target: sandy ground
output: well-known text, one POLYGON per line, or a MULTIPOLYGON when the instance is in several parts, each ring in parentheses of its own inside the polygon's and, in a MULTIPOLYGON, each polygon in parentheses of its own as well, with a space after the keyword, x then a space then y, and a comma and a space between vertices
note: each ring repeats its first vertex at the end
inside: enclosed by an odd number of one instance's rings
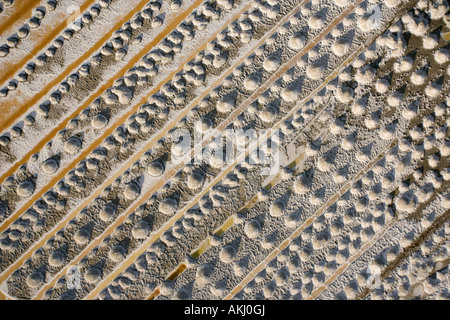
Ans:
POLYGON ((450 223, 450 144, 449 133, 450 21, 448 0, 310 0, 265 1, 211 0, 34 0, 26 6, 19 0, 0 2, 0 299, 328 299, 450 299, 450 223))

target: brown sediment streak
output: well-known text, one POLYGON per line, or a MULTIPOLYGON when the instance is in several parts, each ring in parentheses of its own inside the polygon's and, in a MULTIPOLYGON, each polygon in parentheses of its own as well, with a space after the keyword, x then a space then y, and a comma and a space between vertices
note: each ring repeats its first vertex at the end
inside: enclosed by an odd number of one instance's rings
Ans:
POLYGON ((171 281, 173 281, 188 267, 183 263, 182 263, 169 275, 167 279, 171 281))
MULTIPOLYGON (((311 43, 297 54, 271 77, 266 81, 265 85, 257 90, 241 104, 239 108, 235 109, 226 120, 219 124, 216 130, 223 131, 228 125, 234 121, 236 117, 246 109, 248 105, 264 91, 266 87, 275 82, 278 77, 289 69, 300 58, 312 48, 324 37, 329 33, 329 31, 347 16, 362 0, 358 0, 357 2, 348 8, 336 18, 332 22, 329 26, 316 37, 312 43, 311 43)), ((146 249, 150 245, 155 241, 177 221, 182 217, 187 210, 195 204, 202 196, 208 192, 208 188, 206 188, 191 201, 191 205, 187 206, 173 217, 155 234, 144 244, 130 256, 127 260, 96 287, 85 299, 92 299, 113 280, 123 270, 133 263, 146 249)), ((150 190, 139 200, 134 204, 132 209, 128 210, 127 215, 131 214, 137 207, 143 203, 156 191, 161 187, 183 167, 186 163, 184 162, 164 174, 163 178, 159 180, 156 186, 150 190)), ((214 180, 216 183, 224 178, 238 162, 236 161, 218 176, 214 180)), ((275 127, 280 127, 282 123, 292 115, 295 110, 291 110, 275 127)), ((227 77, 226 73, 209 88, 214 88, 227 77)), ((204 97, 209 93, 205 92, 202 96, 198 98, 192 103, 191 107, 195 106, 204 97)), ((206 146, 209 141, 212 138, 210 134, 202 143, 202 147, 206 146)), ((177 117, 180 121, 190 108, 187 108, 185 112, 177 117)), ((267 34, 260 42, 264 42, 271 34, 267 34)), ((324 87, 324 85, 313 91, 316 93, 324 87)), ((242 57, 239 61, 244 61, 246 57, 242 57)), ((284 18, 277 25, 284 23, 284 18)), ((148 150, 147 145, 143 150, 148 150)), ((276 29, 275 26, 272 31, 276 29)))
MULTIPOLYGON (((38 192, 18 211, 4 222, 0 227, 0 232, 2 232, 18 217, 59 180, 65 176, 71 169, 94 149, 119 126, 123 123, 123 119, 127 118, 137 111, 138 107, 146 102, 148 96, 143 99, 129 111, 125 115, 121 117, 119 121, 105 131, 101 137, 91 144, 89 148, 82 152, 69 166, 65 168, 42 189, 38 192)), ((44 147, 46 143, 52 139, 56 134, 66 126, 70 119, 74 118, 78 114, 97 98, 97 95, 92 95, 85 103, 55 128, 42 140, 18 162, 7 171, 0 179, 1 184, 7 177, 11 175, 22 165, 28 161, 30 157, 44 147)), ((156 44, 179 23, 175 24, 180 19, 178 18, 174 21, 145 48, 140 52, 139 56, 134 57, 127 65, 123 67, 119 74, 123 74, 143 56, 152 47, 156 44)), ((111 78, 107 83, 103 84, 99 91, 103 92, 113 84, 116 78, 111 78)), ((193 6, 192 6, 182 15, 183 19, 203 0, 197 0, 193 6)), ((163 83, 160 83, 150 94, 157 92, 161 87, 163 83)), ((170 79, 178 70, 173 72, 166 79, 170 79)))
MULTIPOLYGON (((399 142, 396 138, 391 144, 387 147, 358 172, 358 174, 353 177, 347 182, 323 205, 297 229, 284 241, 276 248, 261 262, 233 289, 230 292, 224 299, 229 300, 231 299, 239 292, 260 272, 266 267, 268 263, 274 259, 281 251, 288 247, 290 243, 296 239, 304 230, 313 224, 316 219, 320 216, 345 193, 349 190, 354 183, 358 180, 386 154, 390 150, 399 142)), ((382 230, 387 230, 386 227, 382 230)))
POLYGON ((146 300, 154 300, 160 293, 160 289, 158 288, 156 288, 149 296, 146 300))
MULTIPOLYGON (((67 28, 67 18, 56 27, 47 34, 42 38, 38 37, 34 40, 35 45, 31 51, 18 63, 14 64, 7 70, 2 70, 2 75, 0 78, 0 85, 2 84, 10 78, 24 66, 28 61, 32 59, 44 48, 64 30, 67 28)), ((80 13, 84 12, 95 0, 88 0, 80 6, 80 13)), ((0 127, 0 131, 4 130, 5 126, 9 126, 3 122, 9 123, 14 120, 7 121, 1 118, 0 127)), ((27 102, 25 106, 29 106, 32 105, 31 101, 27 102)), ((19 111, 19 114, 24 111, 22 107, 19 111)), ((35 32, 31 31, 30 36, 35 32)), ((13 115, 17 115, 16 111, 13 115)))
POLYGON ((4 35, 5 32, 9 30, 14 23, 23 18, 24 24, 27 18, 27 17, 31 18, 33 8, 37 6, 42 0, 23 0, 21 1, 17 1, 11 9, 16 11, 6 18, 0 25, 0 35, 4 35))
POLYGON ((219 237, 224 233, 234 224, 235 220, 235 215, 234 215, 230 217, 229 217, 221 226, 214 231, 214 235, 219 236, 219 237))
POLYGON ((199 259, 197 258, 205 252, 205 251, 211 247, 211 242, 210 237, 208 237, 203 241, 202 241, 198 248, 193 251, 190 255, 193 259, 199 259))
MULTIPOLYGON (((117 172, 106 181, 68 217, 61 222, 55 230, 59 230, 65 222, 73 218, 94 199, 100 195, 105 186, 109 185, 124 172, 134 163, 153 145, 170 130, 171 127, 167 127, 163 132, 161 132, 155 137, 144 147, 129 160, 126 165, 122 166, 118 172, 117 172)), ((148 99, 148 97, 157 92, 162 86, 166 80, 170 79, 183 68, 181 67, 174 71, 137 104, 125 115, 121 117, 121 120, 116 123, 112 128, 108 129, 97 142, 81 155, 74 161, 71 163, 76 163, 82 160, 85 155, 89 154, 94 148, 97 145, 113 132, 116 127, 123 123, 123 119, 125 119, 132 115, 137 110, 139 106, 145 103, 148 99)), ((106 229, 106 231, 101 235, 84 250, 72 263, 76 263, 82 259, 92 248, 98 245, 104 237, 111 233, 116 227, 122 223, 128 214, 126 214, 116 219, 115 223, 106 229)), ((205 49, 207 44, 215 38, 217 34, 221 32, 225 27, 218 31, 202 46, 194 53, 184 61, 181 65, 182 66, 193 58, 199 50, 205 49)), ((252 5, 250 3, 244 7, 229 20, 233 21, 236 19, 246 10, 252 5)), ((165 181, 161 181, 154 186, 155 191, 164 185, 165 181)), ((134 211, 142 203, 140 203, 133 206, 130 212, 134 211)), ((51 283, 53 284, 57 281, 58 277, 51 283)), ((38 298, 42 295, 42 291, 38 296, 38 298)), ((71 171, 68 168, 66 172, 71 171)), ((45 286, 50 288, 51 285, 45 286)), ((172 121, 172 123, 176 123, 176 121, 172 121)), ((181 119, 183 115, 178 118, 181 119)), ((63 274, 62 272, 57 274, 63 274)))

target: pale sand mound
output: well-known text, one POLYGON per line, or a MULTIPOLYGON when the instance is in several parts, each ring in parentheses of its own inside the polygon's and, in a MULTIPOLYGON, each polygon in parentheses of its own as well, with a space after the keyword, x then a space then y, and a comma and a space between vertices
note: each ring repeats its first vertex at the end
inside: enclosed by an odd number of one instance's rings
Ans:
POLYGON ((203 265, 199 267, 196 274, 196 281, 199 285, 203 285, 207 284, 212 276, 214 270, 207 265, 203 265))
POLYGON ((111 221, 114 217, 117 211, 117 207, 114 203, 110 202, 106 204, 105 204, 100 211, 99 216, 102 221, 107 222, 111 221))
POLYGON ((136 226, 132 229, 132 234, 134 238, 139 239, 145 239, 150 234, 151 230, 151 228, 149 224, 145 221, 139 221, 136 226))
POLYGON ((275 121, 278 113, 278 111, 276 107, 269 105, 265 107, 259 112, 260 119, 265 122, 268 123, 275 121))
POLYGON ((352 108, 352 113, 356 116, 360 116, 364 114, 367 108, 369 97, 369 95, 366 95, 364 96, 353 103, 352 108))
POLYGON ((435 61, 439 64, 441 65, 446 63, 450 58, 450 50, 443 48, 441 48, 441 49, 435 52, 434 57, 435 61))
POLYGON ((35 271, 29 275, 27 281, 27 283, 30 287, 35 288, 40 286, 43 282, 45 277, 43 273, 39 271, 35 271))
POLYGON ((118 97, 119 104, 120 103, 124 105, 129 104, 133 98, 134 95, 131 89, 127 87, 123 86, 124 87, 115 87, 110 91, 118 97))
POLYGON ((432 50, 434 49, 438 46, 439 40, 438 36, 434 34, 429 34, 423 38, 423 47, 428 50, 432 50))
POLYGON ((411 70, 414 64, 414 61, 412 57, 408 56, 404 56, 398 61, 394 64, 394 70, 398 72, 406 72, 411 70))
POLYGON ((311 65, 310 65, 307 67, 306 74, 310 79, 315 80, 316 80, 322 77, 324 73, 325 68, 324 68, 323 64, 316 63, 311 65))
POLYGON ((232 261, 236 253, 236 249, 231 245, 225 245, 220 252, 219 257, 223 262, 228 263, 232 261))
POLYGON ((125 247, 119 244, 116 244, 109 252, 109 257, 112 261, 117 262, 118 262, 124 259, 127 251, 125 247))
POLYGON ((107 117, 101 114, 98 114, 93 118, 91 122, 92 126, 96 129, 102 129, 106 127, 109 121, 107 117))
POLYGON ((164 172, 165 168, 163 164, 159 161, 157 160, 153 162, 148 166, 148 170, 147 171, 150 176, 155 177, 161 176, 164 172))
POLYGON ((244 230, 246 234, 249 238, 253 238, 257 237, 260 233, 262 228, 260 222, 254 219, 251 220, 246 222, 244 229, 244 230))
POLYGON ((272 55, 270 56, 265 58, 263 65, 264 69, 269 72, 273 72, 277 70, 280 65, 280 60, 278 56, 272 55))
POLYGON ((88 269, 85 274, 84 277, 87 283, 93 284, 94 283, 98 282, 102 276, 102 272, 99 268, 95 267, 91 267, 93 268, 88 269))
POLYGON ((385 3, 387 6, 393 8, 393 7, 397 7, 399 4, 401 0, 386 0, 385 3))
POLYGON ((308 24, 311 28, 316 29, 323 27, 325 22, 326 17, 325 16, 323 13, 319 12, 314 15, 309 19, 309 23, 308 24))
POLYGON ((83 228, 76 232, 76 233, 74 237, 75 242, 80 245, 86 244, 90 239, 91 235, 91 232, 88 230, 84 228, 83 228))
POLYGON ((297 100, 299 95, 300 88, 297 86, 293 85, 289 85, 284 89, 283 90, 281 94, 282 99, 288 102, 293 102, 297 100))
POLYGON ((29 197, 33 194, 35 189, 35 185, 32 181, 26 180, 24 181, 18 185, 17 190, 17 194, 21 197, 25 198, 29 197))
POLYGON ((390 84, 388 80, 384 78, 381 79, 376 81, 375 84, 375 88, 377 92, 381 93, 385 93, 389 90, 390 84))
POLYGON ((306 39, 304 35, 300 34, 294 34, 289 40, 288 45, 290 48, 297 51, 303 48, 306 42, 306 39))
POLYGON ((340 85, 337 89, 335 93, 336 94, 336 98, 339 102, 344 103, 348 103, 353 99, 354 93, 353 89, 351 87, 344 85, 340 85))
POLYGON ((307 171, 300 173, 295 180, 293 184, 293 189, 296 194, 304 194, 310 191, 312 186, 313 176, 313 170, 307 170, 307 171))
POLYGON ((49 264, 54 267, 59 267, 63 265, 66 259, 66 255, 61 251, 55 251, 51 256, 49 259, 49 264))
POLYGON ((210 118, 206 117, 203 117, 203 118, 195 123, 195 130, 200 133, 203 134, 207 133, 207 132, 213 128, 213 123, 210 118))
POLYGON ((261 79, 258 75, 254 74, 246 77, 244 81, 244 87, 246 90, 253 91, 260 86, 261 79))
POLYGON ((434 82, 432 83, 426 87, 425 92, 426 96, 430 98, 435 98, 439 96, 442 91, 442 86, 441 84, 437 82, 434 82))
POLYGON ((427 68, 422 68, 418 70, 411 74, 410 79, 412 83, 416 85, 420 85, 424 84, 428 76, 427 68))
POLYGON ((65 151, 70 154, 74 154, 78 152, 82 147, 82 143, 80 139, 76 137, 70 137, 66 142, 64 146, 65 151))
POLYGON ((167 197, 169 198, 165 198, 160 202, 159 207, 158 206, 160 212, 166 215, 171 215, 176 212, 176 211, 178 208, 178 202, 175 198, 167 197))
POLYGON ((442 156, 445 157, 449 156, 450 154, 450 140, 446 139, 441 147, 440 151, 442 156))
POLYGON ((217 102, 217 111, 223 113, 229 113, 234 108, 236 103, 237 93, 236 91, 232 91, 232 92, 226 95, 217 102))
POLYGON ((204 181, 204 177, 202 174, 195 172, 194 172, 188 176, 187 183, 188 187, 193 190, 200 188, 203 185, 204 181))
POLYGON ((225 155, 224 153, 220 151, 216 151, 212 156, 212 157, 208 159, 208 162, 210 166, 216 169, 222 168, 226 163, 225 155))
POLYGON ((50 159, 45 160, 41 166, 42 171, 47 174, 54 174, 59 168, 59 163, 56 159, 52 158, 48 158, 50 159))
POLYGON ((408 212, 406 213, 411 213, 415 210, 418 203, 417 198, 412 189, 396 198, 395 202, 397 210, 408 212))
POLYGON ((337 40, 332 46, 332 50, 334 54, 338 56, 342 56, 346 54, 348 52, 350 48, 350 44, 348 41, 342 40, 337 40))
POLYGON ((403 97, 403 93, 397 91, 388 97, 387 102, 389 106, 393 107, 397 107, 401 104, 403 97))
POLYGON ((281 216, 286 208, 286 204, 284 200, 280 199, 279 199, 272 204, 269 211, 272 216, 277 217, 281 216))
POLYGON ((139 185, 135 182, 130 182, 125 189, 123 195, 124 193, 124 197, 128 200, 133 200, 137 198, 140 194, 141 190, 139 185))
POLYGON ((373 82, 374 78, 376 74, 376 70, 372 67, 370 65, 366 65, 359 69, 358 69, 355 75, 355 79, 358 83, 362 85, 366 85, 373 82))

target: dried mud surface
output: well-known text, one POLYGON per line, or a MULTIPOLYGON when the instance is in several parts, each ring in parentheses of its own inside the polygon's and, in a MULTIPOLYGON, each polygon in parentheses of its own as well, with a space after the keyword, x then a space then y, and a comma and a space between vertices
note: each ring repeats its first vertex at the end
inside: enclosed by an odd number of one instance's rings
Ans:
POLYGON ((450 130, 450 45, 444 36, 450 31, 449 0, 284 0, 129 0, 37 0, 24 7, 21 1, 0 1, 0 299, 102 299, 192 300, 209 299, 290 299, 437 300, 450 298, 450 130))

